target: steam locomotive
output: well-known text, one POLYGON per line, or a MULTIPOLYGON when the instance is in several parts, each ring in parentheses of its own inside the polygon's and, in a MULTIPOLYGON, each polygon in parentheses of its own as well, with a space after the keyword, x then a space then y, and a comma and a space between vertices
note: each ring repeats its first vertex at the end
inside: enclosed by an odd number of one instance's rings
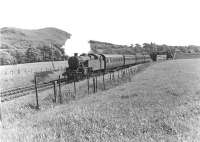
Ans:
POLYGON ((62 75, 70 79, 71 79, 75 77, 74 75, 76 75, 77 78, 77 74, 81 75, 82 77, 87 75, 91 73, 94 73, 111 71, 126 67, 132 66, 138 64, 139 64, 152 61, 150 55, 146 54, 126 55, 114 54, 116 55, 110 54, 93 54, 91 53, 86 55, 86 54, 78 56, 78 55, 76 52, 73 56, 68 59, 68 68, 66 68, 66 71, 62 75))

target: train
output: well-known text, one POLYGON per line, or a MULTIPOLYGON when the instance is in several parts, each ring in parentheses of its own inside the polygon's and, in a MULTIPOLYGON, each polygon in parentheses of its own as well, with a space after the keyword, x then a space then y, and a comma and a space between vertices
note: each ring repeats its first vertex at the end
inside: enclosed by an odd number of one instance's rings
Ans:
POLYGON ((97 73, 103 73, 118 70, 122 68, 132 66, 138 64, 144 63, 152 61, 151 56, 147 54, 139 54, 131 55, 111 54, 95 54, 93 53, 85 54, 78 56, 78 54, 76 52, 73 56, 68 59, 68 66, 65 71, 62 75, 66 78, 72 79, 73 78, 79 76, 84 77, 82 76, 87 76, 88 74, 97 73))

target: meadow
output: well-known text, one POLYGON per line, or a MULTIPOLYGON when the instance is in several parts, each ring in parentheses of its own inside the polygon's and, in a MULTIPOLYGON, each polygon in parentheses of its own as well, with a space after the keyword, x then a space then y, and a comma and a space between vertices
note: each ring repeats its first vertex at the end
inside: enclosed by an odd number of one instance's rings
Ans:
POLYGON ((41 77, 40 81, 41 80, 43 80, 43 82, 55 79, 57 79, 60 74, 62 74, 62 73, 68 65, 67 61, 53 61, 51 62, 44 62, 28 63, 24 64, 8 65, 0 66, 0 80, 1 78, 0 86, 0 90, 8 90, 14 88, 20 87, 33 85, 34 81, 34 74, 40 72, 46 72, 46 75, 41 77))
MULTIPOLYGON (((2 119, 0 124, 1 128, 1 141, 9 141, 18 142, 25 141, 70 141, 82 141, 97 141, 127 142, 131 141, 142 142, 158 142, 156 141, 173 142, 185 141, 188 142, 198 142, 200 138, 200 59, 188 59, 186 60, 173 60, 157 63, 150 66, 141 72, 127 79, 117 81, 122 83, 115 86, 108 79, 106 85, 108 89, 104 91, 99 91, 93 95, 92 91, 88 96, 85 91, 79 91, 85 96, 60 104, 47 104, 43 101, 43 106, 39 110, 35 110, 30 102, 26 102, 27 98, 22 98, 1 104, 2 119), (110 90, 109 85, 114 86, 110 90)), ((46 96, 42 98, 47 102, 52 91, 50 92, 45 92, 46 96)))
POLYGON ((198 53, 179 53, 179 52, 175 54, 175 59, 189 59, 200 58, 200 54, 198 53))

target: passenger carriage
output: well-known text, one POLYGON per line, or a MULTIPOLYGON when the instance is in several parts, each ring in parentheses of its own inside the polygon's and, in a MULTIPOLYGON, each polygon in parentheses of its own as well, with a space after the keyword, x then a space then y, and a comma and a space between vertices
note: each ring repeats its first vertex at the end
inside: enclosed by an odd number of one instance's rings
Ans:
POLYGON ((136 56, 134 55, 124 55, 125 65, 128 66, 136 64, 136 56))
POLYGON ((102 56, 98 54, 90 54, 92 53, 88 54, 88 55, 90 59, 88 62, 88 67, 93 69, 91 70, 93 71, 99 71, 104 70, 104 62, 102 56))
POLYGON ((124 61, 124 56, 122 55, 118 55, 104 54, 100 54, 104 62, 104 70, 109 70, 119 68, 123 66, 125 62, 124 61))
POLYGON ((151 59, 150 55, 145 54, 143 55, 144 57, 144 62, 150 62, 151 60, 151 59))
POLYGON ((142 54, 136 54, 136 64, 139 64, 144 62, 144 55, 142 54))

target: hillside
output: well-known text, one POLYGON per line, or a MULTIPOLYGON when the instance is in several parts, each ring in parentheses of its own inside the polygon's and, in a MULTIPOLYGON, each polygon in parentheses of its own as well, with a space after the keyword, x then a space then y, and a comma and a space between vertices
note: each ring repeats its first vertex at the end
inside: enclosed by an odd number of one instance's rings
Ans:
POLYGON ((90 45, 91 53, 106 54, 133 54, 135 53, 134 48, 131 47, 126 45, 119 45, 110 43, 97 41, 91 40, 89 41, 90 45))
POLYGON ((0 37, 1 41, 0 46, 0 63, 1 65, 10 64, 14 64, 30 62, 45 61, 51 60, 53 56, 54 60, 60 60, 64 54, 64 48, 60 48, 65 44, 66 40, 70 38, 70 34, 64 31, 60 30, 56 28, 46 28, 35 30, 28 30, 16 28, 5 27, 0 29, 0 37))
POLYGON ((175 50, 179 51, 183 53, 192 53, 200 54, 200 46, 191 45, 187 46, 171 46, 164 44, 160 45, 153 43, 143 43, 142 45, 138 44, 133 45, 121 45, 105 42, 103 42, 91 40, 89 41, 90 45, 90 51, 91 53, 108 54, 135 54, 143 52, 149 53, 150 54, 155 51, 162 52, 167 52, 171 54, 169 55, 173 55, 175 52, 175 50))
MULTIPOLYGON (((132 82, 130 82, 112 89, 87 96, 85 98, 71 101, 65 104, 48 107, 47 110, 43 109, 37 111, 31 108, 31 104, 25 104, 18 108, 17 101, 2 103, 2 132, 1 139, 7 141, 59 141, 93 141, 128 142, 132 141, 137 142, 183 142, 198 142, 200 138, 200 67, 200 60, 198 59, 188 60, 173 60, 155 64, 151 66, 141 73, 133 77, 132 82)), ((20 102, 24 102, 23 98, 20 102)))

